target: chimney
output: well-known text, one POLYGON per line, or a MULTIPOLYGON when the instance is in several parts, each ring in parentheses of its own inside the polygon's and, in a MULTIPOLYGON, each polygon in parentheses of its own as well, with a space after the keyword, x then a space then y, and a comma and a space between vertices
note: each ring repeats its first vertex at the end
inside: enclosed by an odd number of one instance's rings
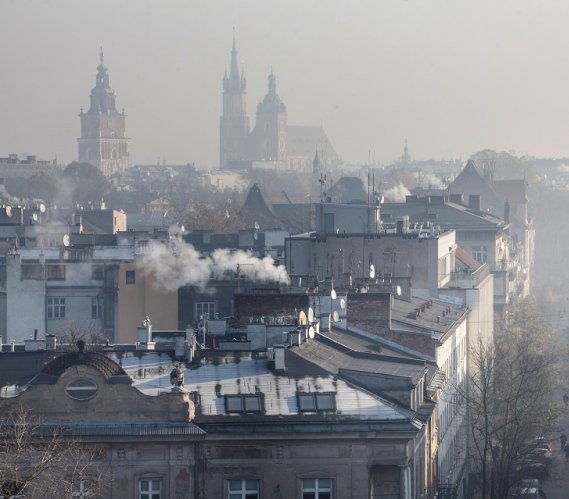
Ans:
POLYGON ((275 366, 275 370, 280 371, 285 371, 286 369, 285 358, 285 349, 284 345, 274 345, 274 354, 275 366))
POLYGON ((46 350, 51 351, 56 351, 57 347, 57 340, 56 336, 52 334, 48 334, 47 336, 46 334, 46 350))
POLYGON ((179 358, 183 358, 185 353, 185 337, 183 336, 176 336, 175 339, 175 357, 179 359, 179 358))

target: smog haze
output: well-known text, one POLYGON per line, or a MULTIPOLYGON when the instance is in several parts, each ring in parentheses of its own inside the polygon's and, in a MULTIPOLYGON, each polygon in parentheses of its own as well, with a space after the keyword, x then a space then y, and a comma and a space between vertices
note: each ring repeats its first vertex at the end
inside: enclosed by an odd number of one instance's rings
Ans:
POLYGON ((267 76, 273 70, 278 92, 287 107, 288 124, 322 126, 345 163, 366 162, 371 154, 381 163, 388 163, 401 155, 406 138, 413 158, 464 159, 479 149, 513 150, 519 155, 568 156, 569 65, 565 63, 569 37, 565 22, 569 14, 569 3, 562 1, 402 1, 231 1, 65 0, 4 0, 1 4, 0 58, 2 62, 0 146, 3 155, 26 152, 66 164, 77 158, 77 138, 80 134, 79 111, 87 109, 102 46, 118 108, 127 114, 127 136, 131 137, 130 164, 153 164, 159 159, 171 164, 194 163, 199 167, 216 167, 219 163, 219 128, 223 71, 229 64, 234 29, 239 59, 247 78, 247 110, 253 125, 256 106, 267 91, 267 76))

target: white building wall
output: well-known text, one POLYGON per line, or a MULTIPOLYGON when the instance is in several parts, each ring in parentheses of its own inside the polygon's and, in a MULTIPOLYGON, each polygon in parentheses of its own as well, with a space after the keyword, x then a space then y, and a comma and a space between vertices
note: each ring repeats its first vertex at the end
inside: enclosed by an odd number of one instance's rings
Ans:
POLYGON ((439 398, 438 417, 438 461, 439 483, 445 483, 460 484, 461 476, 466 459, 466 448, 467 438, 465 422, 465 409, 462 394, 465 388, 467 364, 468 341, 467 336, 467 321, 465 320, 458 325, 454 333, 448 338, 436 350, 436 357, 437 365, 446 372, 447 382, 439 398))
POLYGON ((21 255, 7 255, 6 260, 6 278, 7 298, 6 309, 7 313, 6 322, 7 334, 6 342, 13 341, 17 344, 23 344, 25 339, 29 339, 34 334, 34 330, 38 329, 38 337, 43 338, 45 331, 45 283, 44 279, 36 280, 21 279, 21 255))

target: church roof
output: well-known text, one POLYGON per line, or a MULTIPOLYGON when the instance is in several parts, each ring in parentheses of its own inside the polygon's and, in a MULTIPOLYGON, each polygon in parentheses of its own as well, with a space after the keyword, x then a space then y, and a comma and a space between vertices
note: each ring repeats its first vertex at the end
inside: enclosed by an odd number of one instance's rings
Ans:
POLYGON ((115 104, 115 94, 109 83, 109 76, 106 67, 103 62, 103 53, 101 49, 100 58, 100 63, 97 67, 96 83, 95 87, 91 90, 89 114, 119 114, 116 109, 115 104))
POLYGON ((303 126, 289 125, 287 128, 287 155, 290 157, 313 157, 318 150, 320 162, 324 164, 336 164, 340 162, 340 159, 333 147, 322 127, 314 126, 303 126))

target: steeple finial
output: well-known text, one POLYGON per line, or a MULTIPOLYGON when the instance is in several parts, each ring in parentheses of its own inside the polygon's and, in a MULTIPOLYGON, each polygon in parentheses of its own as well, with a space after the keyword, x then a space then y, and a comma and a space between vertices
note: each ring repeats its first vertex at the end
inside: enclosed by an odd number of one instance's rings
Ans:
POLYGON ((103 66, 103 62, 104 58, 103 49, 101 45, 100 50, 100 65, 103 66))
POLYGON ((237 80, 240 78, 239 71, 239 67, 237 58, 237 54, 235 36, 235 30, 233 30, 233 44, 231 54, 231 60, 229 78, 237 80))

